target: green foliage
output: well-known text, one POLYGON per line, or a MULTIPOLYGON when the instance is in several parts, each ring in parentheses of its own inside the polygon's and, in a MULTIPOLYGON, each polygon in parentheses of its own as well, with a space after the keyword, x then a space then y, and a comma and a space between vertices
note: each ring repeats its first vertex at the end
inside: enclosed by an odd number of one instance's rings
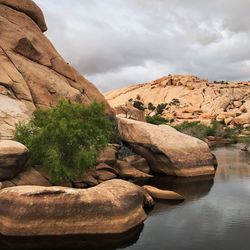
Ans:
POLYGON ((160 103, 162 104, 158 104, 156 108, 156 115, 161 115, 166 107, 167 105, 167 103, 160 103))
POLYGON ((25 124, 20 123, 16 125, 15 139, 27 146, 30 151, 32 160, 34 164, 40 165, 46 169, 49 174, 52 182, 57 183, 74 180, 79 177, 83 176, 85 172, 94 165, 100 153, 107 145, 113 135, 113 131, 112 122, 104 115, 104 104, 95 102, 89 106, 85 106, 80 104, 72 104, 65 100, 61 100, 56 107, 46 110, 35 110, 33 117, 29 123, 25 124))
POLYGON ((209 130, 209 135, 212 135, 212 133, 209 128, 197 122, 186 122, 185 120, 185 122, 179 125, 175 126, 175 130, 176 129, 181 132, 187 134, 201 139, 206 137, 208 134, 208 128, 209 130))
POLYGON ((213 120, 211 124, 212 125, 208 126, 203 125, 198 122, 185 122, 179 125, 175 126, 176 129, 181 132, 190 135, 201 139, 205 138, 209 136, 221 137, 228 138, 235 138, 238 133, 238 129, 237 128, 233 129, 225 126, 222 122, 214 121, 213 120))
POLYGON ((230 138, 235 139, 237 134, 239 133, 238 128, 232 129, 234 128, 225 127, 225 125, 221 122, 216 121, 212 121, 211 125, 207 126, 203 125, 198 122, 185 122, 179 125, 175 126, 175 129, 185 134, 186 134, 202 139, 207 137, 208 136, 214 136, 219 137, 230 138))
POLYGON ((165 124, 170 121, 168 121, 168 120, 164 118, 157 115, 153 116, 146 116, 146 121, 149 123, 157 125, 164 124, 165 124))

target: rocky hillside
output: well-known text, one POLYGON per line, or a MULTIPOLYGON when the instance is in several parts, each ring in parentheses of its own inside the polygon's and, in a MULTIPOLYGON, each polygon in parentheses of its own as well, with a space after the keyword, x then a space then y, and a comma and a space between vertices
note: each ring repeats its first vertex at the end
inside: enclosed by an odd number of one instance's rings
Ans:
POLYGON ((222 120, 226 120, 227 123, 248 124, 250 123, 250 82, 212 82, 193 76, 173 75, 169 75, 148 83, 134 85, 112 91, 106 94, 106 98, 111 106, 115 107, 135 102, 145 108, 146 114, 153 115, 157 113, 157 106, 159 106, 159 112, 163 117, 174 120, 176 123, 181 122, 186 120, 191 121, 204 121, 213 119, 222 120))
MULTIPOLYGON (((84 78, 61 57, 50 42, 43 33, 47 28, 42 11, 39 8, 32 0, 23 0, 19 1, 11 0, 0 0, 0 32, 1 36, 0 45, 0 138, 5 138, 11 136, 15 123, 29 118, 36 108, 48 107, 57 103, 59 97, 64 97, 70 100, 81 103, 89 103, 94 100, 105 101, 104 97, 100 93, 95 86, 84 78)), ((109 108, 107 103, 107 110, 109 108)))

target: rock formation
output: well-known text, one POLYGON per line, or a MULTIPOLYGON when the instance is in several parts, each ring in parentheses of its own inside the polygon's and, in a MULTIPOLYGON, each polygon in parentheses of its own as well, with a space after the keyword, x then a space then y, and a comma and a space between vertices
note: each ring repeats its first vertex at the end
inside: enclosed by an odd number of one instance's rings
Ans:
POLYGON ((8 180, 13 178, 19 173, 23 170, 25 164, 28 158, 28 150, 25 146, 20 143, 14 141, 6 140, 0 140, 0 181, 4 180, 8 180))
MULTIPOLYGON (((91 83, 84 78, 61 57, 50 42, 43 33, 47 28, 42 12, 36 4, 31 0, 0 0, 0 85, 0 138, 11 137, 14 126, 17 122, 29 119, 33 111, 37 108, 49 107, 56 104, 59 98, 63 97, 75 102, 87 104, 95 100, 106 102, 104 98, 92 83, 91 83)), ((107 103, 107 111, 111 111, 107 103)))
POLYGON ((200 121, 206 120, 211 121, 211 119, 224 120, 230 118, 232 118, 228 123, 236 124, 249 121, 245 116, 239 121, 236 119, 232 120, 246 112, 250 113, 250 82, 210 82, 194 76, 170 75, 148 83, 135 85, 115 90, 106 94, 106 98, 111 106, 115 108, 125 105, 130 101, 131 102, 138 100, 144 104, 146 114, 151 115, 155 115, 155 110, 148 109, 150 103, 155 107, 159 104, 165 104, 162 116, 168 119, 173 119, 177 123, 180 121, 200 121))
POLYGON ((19 187, 7 188, 0 191, 0 198, 1 202, 0 211, 0 233, 4 235, 19 236, 48 235, 87 234, 105 234, 122 233, 127 231, 142 223, 147 218, 143 208, 144 204, 151 204, 152 200, 146 201, 147 198, 141 188, 131 183, 120 180, 111 180, 89 189, 77 189, 58 187, 25 186, 19 187))
POLYGON ((215 174, 215 168, 216 162, 207 144, 203 141, 193 137, 181 133, 169 126, 163 125, 158 126, 147 123, 124 118, 118 118, 118 128, 121 139, 130 144, 130 145, 136 153, 146 158, 150 165, 152 171, 169 175, 180 176, 188 176, 211 175, 215 174))
POLYGON ((164 190, 148 185, 144 185, 143 187, 147 192, 150 196, 156 199, 171 200, 178 200, 183 201, 184 199, 184 197, 177 193, 173 191, 164 190))

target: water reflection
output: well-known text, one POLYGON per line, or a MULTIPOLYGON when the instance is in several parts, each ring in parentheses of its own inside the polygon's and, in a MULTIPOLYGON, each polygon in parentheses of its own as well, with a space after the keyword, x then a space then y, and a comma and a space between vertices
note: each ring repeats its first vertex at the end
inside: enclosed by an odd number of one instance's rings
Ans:
POLYGON ((250 177, 250 152, 241 151, 241 146, 239 145, 234 145, 230 146, 221 148, 217 148, 213 151, 216 156, 218 162, 218 166, 215 178, 217 179, 215 180, 223 180, 225 181, 231 179, 238 178, 242 179, 243 178, 250 177))
POLYGON ((87 235, 67 236, 60 236, 38 237, 5 237, 0 235, 0 250, 43 250, 47 249, 60 250, 68 250, 72 249, 76 250, 81 249, 95 250, 99 249, 108 250, 112 250, 120 248, 125 248, 132 245, 137 242, 144 225, 143 224, 135 228, 124 234, 114 235, 101 235, 97 236, 95 235, 91 236, 87 235))
MULTIPOLYGON (((250 229, 250 215, 249 211, 250 189, 250 153, 241 151, 239 145, 220 148, 218 148, 213 151, 217 158, 218 162, 218 168, 215 176, 207 176, 199 178, 178 178, 162 176, 158 176, 149 180, 147 184, 163 189, 176 191, 185 197, 185 201, 182 203, 157 201, 155 207, 150 213, 144 227, 142 225, 123 235, 115 236, 103 236, 99 237, 79 236, 34 238, 29 239, 21 238, 12 238, 0 237, 0 249, 14 250, 18 250, 22 249, 27 250, 58 249, 62 250, 71 249, 88 249, 92 250, 99 249, 119 249, 123 248, 130 249, 160 250, 164 249, 177 250, 196 250, 225 249, 229 250, 239 249, 248 250, 249 246, 248 241, 250 229)), ((139 183, 142 185, 147 183, 139 183)))

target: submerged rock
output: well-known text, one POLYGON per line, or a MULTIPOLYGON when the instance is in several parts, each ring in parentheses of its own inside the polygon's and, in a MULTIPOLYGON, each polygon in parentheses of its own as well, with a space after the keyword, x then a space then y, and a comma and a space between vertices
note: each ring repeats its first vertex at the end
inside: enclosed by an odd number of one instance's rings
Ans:
POLYGON ((188 176, 211 175, 215 174, 215 160, 207 144, 201 140, 181 133, 169 126, 165 125, 161 125, 159 126, 123 118, 118 118, 118 128, 121 139, 129 143, 135 152, 145 158, 149 163, 152 171, 169 175, 180 176, 188 176))
POLYGON ((184 200, 184 197, 177 193, 173 191, 171 191, 159 189, 155 187, 147 185, 146 185, 142 187, 147 191, 150 196, 157 199, 172 200, 184 200))
POLYGON ((22 171, 26 162, 28 158, 28 149, 22 144, 14 141, 8 140, 0 140, 0 181, 8 180, 14 178, 18 173, 22 171))
POLYGON ((1 203, 0 210, 0 234, 12 236, 58 235, 79 234, 111 234, 122 233, 127 231, 142 223, 146 218, 146 214, 143 208, 145 200, 149 200, 145 196, 141 188, 129 182, 121 180, 110 180, 90 189, 76 189, 60 187, 22 186, 4 189, 0 191, 0 199, 1 203))

